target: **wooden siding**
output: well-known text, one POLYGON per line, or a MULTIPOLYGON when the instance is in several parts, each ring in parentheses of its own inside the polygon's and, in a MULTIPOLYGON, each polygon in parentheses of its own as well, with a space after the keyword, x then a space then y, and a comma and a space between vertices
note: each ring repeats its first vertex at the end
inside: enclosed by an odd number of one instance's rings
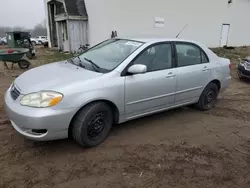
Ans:
POLYGON ((69 27, 69 35, 70 47, 70 51, 74 53, 77 52, 80 46, 80 45, 84 45, 88 43, 87 36, 88 38, 87 29, 87 21, 82 21, 70 20, 68 21, 69 27))

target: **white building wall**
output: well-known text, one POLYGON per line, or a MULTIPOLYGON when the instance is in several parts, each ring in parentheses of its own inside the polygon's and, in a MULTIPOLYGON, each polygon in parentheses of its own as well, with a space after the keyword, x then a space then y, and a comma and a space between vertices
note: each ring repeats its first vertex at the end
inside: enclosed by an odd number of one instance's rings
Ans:
POLYGON ((89 43, 93 45, 110 37, 112 30, 116 30, 119 37, 175 37, 180 30, 187 24, 188 25, 179 38, 189 39, 198 41, 210 47, 215 47, 219 46, 222 24, 225 23, 230 24, 230 31, 228 41, 228 45, 232 45, 236 46, 243 45, 250 45, 250 24, 243 22, 250 17, 250 0, 233 0, 233 4, 228 4, 228 0, 145 0, 86 0, 86 6, 89 18, 89 43), (154 28, 154 17, 160 17, 165 19, 165 28, 154 28))
POLYGON ((250 15, 250 10, 249 12, 250 6, 250 0, 233 0, 233 5, 234 6, 230 7, 229 13, 230 17, 230 30, 229 34, 228 45, 235 46, 243 46, 245 45, 250 46, 250 21, 249 23, 250 15))
POLYGON ((85 4, 88 15, 88 34, 89 44, 92 45, 96 44, 110 37, 108 33, 110 32, 110 28, 107 25, 108 22, 107 17, 107 12, 105 9, 106 0, 85 0, 85 4))

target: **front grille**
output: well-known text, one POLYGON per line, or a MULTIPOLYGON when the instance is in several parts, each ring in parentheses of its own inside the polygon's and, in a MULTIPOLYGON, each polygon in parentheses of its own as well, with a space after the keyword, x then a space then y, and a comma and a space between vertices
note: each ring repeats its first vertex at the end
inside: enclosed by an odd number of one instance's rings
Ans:
POLYGON ((20 93, 16 87, 14 86, 12 86, 10 93, 12 98, 15 100, 19 97, 20 93))
POLYGON ((239 65, 238 70, 239 72, 244 75, 249 76, 250 76, 250 71, 246 70, 245 69, 244 67, 240 66, 239 65))

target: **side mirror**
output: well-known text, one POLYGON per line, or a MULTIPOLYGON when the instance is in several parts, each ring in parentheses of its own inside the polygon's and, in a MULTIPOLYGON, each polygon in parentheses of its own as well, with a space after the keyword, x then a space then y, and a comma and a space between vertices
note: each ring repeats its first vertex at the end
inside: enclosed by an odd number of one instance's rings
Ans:
POLYGON ((136 65, 132 65, 130 68, 129 66, 128 73, 133 74, 142 74, 147 72, 147 66, 146 65, 138 64, 134 64, 136 65))

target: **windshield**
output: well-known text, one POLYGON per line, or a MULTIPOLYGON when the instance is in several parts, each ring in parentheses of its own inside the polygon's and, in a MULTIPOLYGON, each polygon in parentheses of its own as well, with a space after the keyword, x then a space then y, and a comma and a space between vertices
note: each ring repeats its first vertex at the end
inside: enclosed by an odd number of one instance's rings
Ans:
POLYGON ((121 39, 111 39, 106 41, 105 41, 90 49, 79 56, 80 62, 82 64, 87 67, 86 63, 87 64, 91 64, 92 70, 96 71, 98 68, 100 72, 108 72, 112 70, 118 66, 120 64, 130 55, 144 43, 136 41, 121 39))

